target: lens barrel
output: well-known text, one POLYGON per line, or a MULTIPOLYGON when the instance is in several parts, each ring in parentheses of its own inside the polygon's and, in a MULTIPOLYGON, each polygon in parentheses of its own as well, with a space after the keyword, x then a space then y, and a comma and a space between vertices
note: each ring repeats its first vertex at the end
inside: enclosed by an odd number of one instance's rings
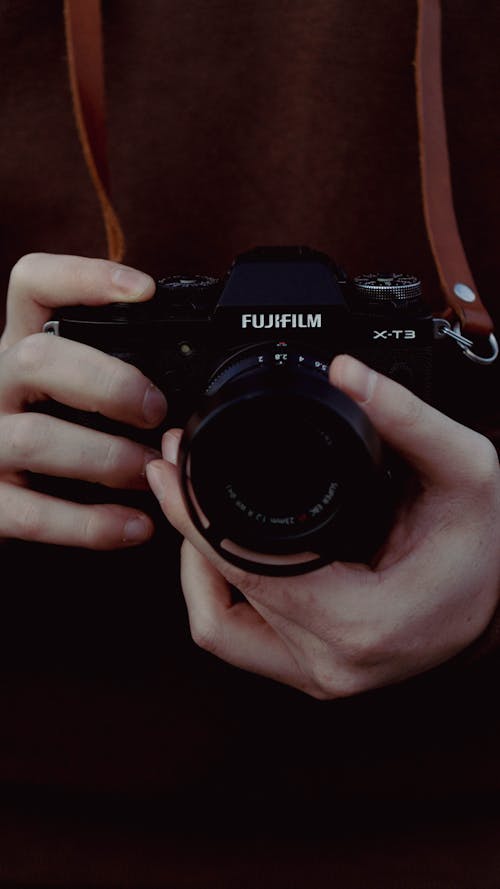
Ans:
POLYGON ((321 359, 283 342, 245 349, 224 363, 212 377, 203 401, 187 423, 181 442, 179 469, 185 501, 194 524, 209 543, 229 561, 254 573, 284 575, 304 573, 335 560, 366 561, 378 547, 386 530, 387 480, 384 471, 381 443, 371 423, 357 404, 328 382, 328 367, 321 359))

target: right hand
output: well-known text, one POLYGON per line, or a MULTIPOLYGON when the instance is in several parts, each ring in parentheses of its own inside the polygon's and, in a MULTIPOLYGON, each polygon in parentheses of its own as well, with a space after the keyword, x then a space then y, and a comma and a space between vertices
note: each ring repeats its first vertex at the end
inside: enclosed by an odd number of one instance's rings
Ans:
POLYGON ((153 533, 152 519, 137 510, 115 504, 86 505, 73 503, 28 489, 27 471, 95 482, 114 488, 148 489, 144 466, 158 454, 121 436, 109 435, 40 413, 26 411, 27 406, 48 397, 75 408, 98 412, 109 418, 144 429, 157 427, 166 414, 166 398, 137 368, 89 346, 40 332, 55 307, 74 304, 100 305, 115 301, 145 301, 154 294, 155 282, 150 276, 108 260, 38 253, 22 257, 11 271, 7 300, 7 321, 0 343, 0 537, 98 549, 113 549, 145 542, 153 533))

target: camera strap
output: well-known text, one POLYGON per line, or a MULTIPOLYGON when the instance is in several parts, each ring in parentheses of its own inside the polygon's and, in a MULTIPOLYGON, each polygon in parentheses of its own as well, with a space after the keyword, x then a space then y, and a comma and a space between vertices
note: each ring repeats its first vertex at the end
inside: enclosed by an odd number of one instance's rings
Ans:
POLYGON ((460 235, 454 209, 443 95, 441 33, 441 0, 418 0, 418 20, 415 67, 422 197, 427 233, 447 307, 443 315, 450 320, 459 319, 455 327, 443 331, 453 336, 469 358, 480 363, 491 363, 498 356, 498 345, 493 333, 493 322, 481 300, 469 266, 460 235), (478 356, 471 349, 473 339, 487 339, 492 353, 485 358, 478 356))
MULTIPOLYGON (((426 229, 446 305, 443 316, 447 322, 442 331, 453 337, 469 358, 480 363, 491 363, 498 355, 498 346, 494 336, 492 320, 481 300, 469 266, 458 228, 454 209, 444 107, 441 62, 441 0, 418 0, 418 20, 415 67, 422 195, 426 229), (472 349, 475 339, 486 341, 492 353, 484 357, 477 356, 472 349)), ((109 258, 118 261, 123 260, 126 239, 110 197, 107 149, 101 0, 65 0, 64 4, 68 67, 75 119, 85 161, 99 201, 106 231, 109 258)))
POLYGON ((118 262, 123 259, 125 251, 125 239, 121 224, 111 201, 108 162, 102 23, 100 0, 64 0, 64 11, 67 59, 74 114, 79 138, 87 168, 99 201, 107 238, 108 258, 118 262))

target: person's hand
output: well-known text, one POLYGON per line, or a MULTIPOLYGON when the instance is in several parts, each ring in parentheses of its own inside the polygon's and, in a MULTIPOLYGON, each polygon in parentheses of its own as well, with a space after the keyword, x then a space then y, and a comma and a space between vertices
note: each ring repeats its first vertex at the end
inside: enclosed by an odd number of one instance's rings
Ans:
POLYGON ((0 537, 100 549, 111 549, 141 543, 153 534, 151 518, 133 509, 115 504, 110 490, 110 504, 91 505, 75 504, 33 491, 28 488, 27 471, 100 483, 111 488, 147 489, 144 466, 157 454, 128 439, 88 429, 25 408, 47 397, 75 408, 95 412, 140 428, 155 428, 164 417, 166 409, 165 397, 139 370, 94 348, 41 332, 54 307, 75 304, 99 305, 114 301, 139 301, 151 298, 155 287, 152 277, 111 261, 33 253, 22 258, 12 270, 7 299, 7 321, 0 343, 0 537))
POLYGON ((229 663, 291 685, 321 700, 350 695, 411 677, 444 662, 472 643, 489 623, 500 595, 500 471, 496 452, 488 439, 442 415, 399 385, 348 356, 338 356, 330 367, 330 381, 360 403, 384 440, 413 468, 415 480, 413 495, 402 505, 385 545, 371 566, 336 562, 303 576, 272 578, 246 573, 219 557, 195 529, 185 509, 174 464, 181 430, 167 432, 162 446, 165 459, 148 464, 147 477, 168 519, 186 537, 182 549, 182 582, 194 641, 229 663), (243 592, 246 602, 233 602, 230 585, 243 592))

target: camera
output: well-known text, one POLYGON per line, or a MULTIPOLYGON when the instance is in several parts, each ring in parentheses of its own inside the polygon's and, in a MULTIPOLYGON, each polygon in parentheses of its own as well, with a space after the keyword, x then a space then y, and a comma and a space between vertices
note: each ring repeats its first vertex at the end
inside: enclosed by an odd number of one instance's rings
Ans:
POLYGON ((183 426, 178 471, 187 509, 198 531, 223 558, 253 573, 279 576, 304 573, 336 560, 369 562, 381 545, 390 526, 397 490, 393 460, 361 407, 328 382, 328 367, 335 355, 347 352, 409 388, 424 400, 431 400, 433 349, 440 328, 423 302, 419 278, 395 273, 361 275, 350 279, 328 255, 308 247, 257 247, 237 256, 224 278, 174 275, 159 279, 154 297, 146 303, 113 303, 99 308, 78 306, 59 309, 44 330, 83 342, 138 366, 166 395, 169 407, 166 424, 150 434, 60 406, 59 416, 128 436, 158 447, 165 428, 183 426))

